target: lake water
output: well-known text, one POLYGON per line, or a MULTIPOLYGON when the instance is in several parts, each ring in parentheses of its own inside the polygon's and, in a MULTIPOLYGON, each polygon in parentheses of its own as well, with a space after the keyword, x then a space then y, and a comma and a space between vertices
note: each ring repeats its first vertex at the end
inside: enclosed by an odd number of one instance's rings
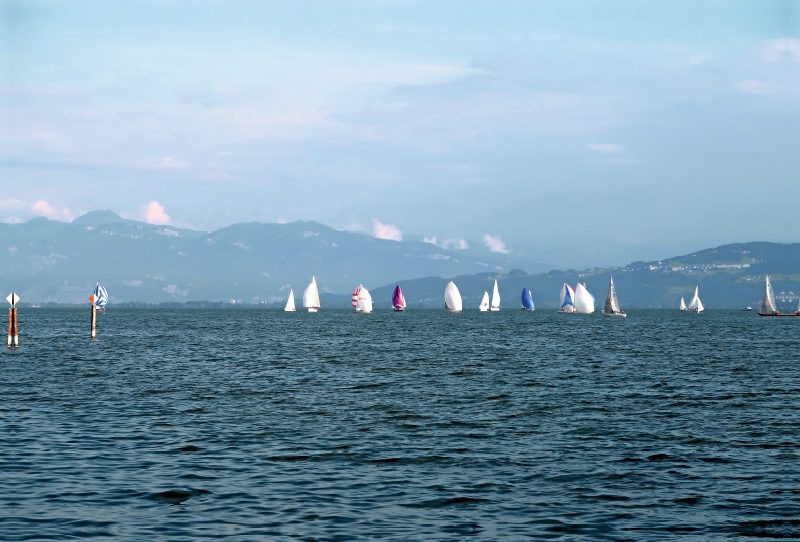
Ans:
POLYGON ((627 319, 558 314, 554 311, 449 314, 432 310, 357 315, 345 310, 323 310, 317 314, 251 310, 111 310, 98 318, 98 339, 89 341, 89 310, 20 309, 20 349, 0 354, 0 540, 114 536, 120 539, 192 540, 225 535, 244 540, 304 539, 485 540, 505 539, 622 540, 800 537, 800 419, 799 318, 760 318, 753 313, 709 310, 700 315, 658 310, 631 310, 627 319))

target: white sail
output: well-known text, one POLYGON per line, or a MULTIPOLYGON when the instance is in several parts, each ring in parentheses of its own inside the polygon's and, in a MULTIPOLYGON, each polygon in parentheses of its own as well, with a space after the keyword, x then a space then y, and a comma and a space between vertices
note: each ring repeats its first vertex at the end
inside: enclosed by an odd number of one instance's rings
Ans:
POLYGON ((303 306, 308 308, 309 312, 316 312, 320 306, 319 294, 315 277, 312 276, 312 281, 306 289, 303 295, 303 306))
POLYGON ((485 292, 481 302, 479 306, 479 310, 482 312, 488 311, 490 306, 489 296, 488 292, 485 292))
POLYGON ((368 313, 372 313, 372 300, 371 296, 369 292, 363 285, 359 285, 358 290, 358 294, 356 308, 355 307, 356 312, 368 313))
POLYGON ((626 315, 620 308, 613 280, 613 277, 611 277, 603 311, 604 314, 613 315, 611 314, 626 315))
POLYGON ((296 311, 293 290, 290 288, 289 296, 284 310, 288 312, 291 312, 296 311))
POLYGON ((575 311, 582 314, 591 314, 595 309, 593 296, 590 293, 582 284, 578 283, 575 290, 575 311))
POLYGON ((695 309, 698 314, 704 310, 704 307, 698 296, 697 303, 697 308, 695 309))
POLYGON ((687 307, 687 310, 691 311, 695 311, 696 310, 699 299, 698 292, 699 294, 699 286, 697 286, 694 295, 690 303, 687 307))
POLYGON ((575 302, 575 292, 569 284, 564 283, 560 292, 560 299, 559 304, 561 311, 566 312, 575 312, 574 304, 575 302), (569 299, 567 303, 567 294, 569 294, 569 299))
POLYGON ((462 299, 459 291, 455 284, 451 281, 449 281, 445 290, 445 307, 450 312, 461 312, 462 308, 462 299))
POLYGON ((770 280, 768 276, 766 276, 766 282, 764 294, 759 311, 759 314, 770 315, 778 313, 774 292, 772 288, 770 280))
POLYGON ((685 311, 688 310, 684 299, 685 298, 681 297, 680 304, 680 309, 681 311, 685 311))
POLYGON ((499 293, 497 280, 495 279, 494 283, 494 287, 492 295, 491 306, 490 311, 500 311, 500 297, 499 293))

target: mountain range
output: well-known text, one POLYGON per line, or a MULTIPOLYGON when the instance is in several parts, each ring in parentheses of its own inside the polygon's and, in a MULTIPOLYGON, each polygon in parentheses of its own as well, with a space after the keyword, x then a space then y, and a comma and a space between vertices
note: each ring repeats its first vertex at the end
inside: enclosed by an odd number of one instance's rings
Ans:
POLYGON ((68 224, 38 217, 22 224, 0 224, 0 247, 5 247, 0 264, 0 283, 4 290, 15 290, 25 302, 85 303, 97 279, 108 285, 112 304, 147 302, 151 303, 203 301, 258 303, 281 307, 291 287, 299 304, 303 289, 314 275, 320 287, 323 307, 349 306, 351 292, 361 283, 371 290, 376 307, 388 307, 394 285, 401 284, 410 307, 442 307, 445 282, 453 278, 462 293, 465 309, 476 305, 497 278, 504 307, 518 307, 522 288, 531 288, 537 308, 557 307, 558 293, 563 284, 585 283, 601 306, 611 274, 614 278, 621 304, 625 307, 677 308, 681 295, 689 301, 697 285, 706 308, 756 306, 761 298, 766 273, 771 276, 781 310, 795 309, 800 291, 800 243, 786 244, 763 242, 732 244, 657 261, 637 261, 623 267, 565 270, 515 254, 494 253, 481 248, 447 249, 424 242, 377 239, 363 234, 339 231, 315 222, 296 222, 285 224, 241 223, 209 233, 124 219, 109 211, 92 211, 68 224))

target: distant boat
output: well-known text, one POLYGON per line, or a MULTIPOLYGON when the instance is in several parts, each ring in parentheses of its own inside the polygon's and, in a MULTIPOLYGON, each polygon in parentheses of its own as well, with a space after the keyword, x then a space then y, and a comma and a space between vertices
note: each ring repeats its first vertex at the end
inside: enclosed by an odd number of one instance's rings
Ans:
POLYGON ((499 293, 497 280, 495 278, 490 309, 492 311, 500 311, 500 297, 499 293))
POLYGON ((100 284, 99 280, 93 294, 95 299, 94 302, 95 307, 101 312, 105 312, 105 309, 108 302, 108 292, 105 286, 100 284))
POLYGON ((521 309, 523 310, 534 311, 534 302, 532 297, 532 293, 530 289, 523 289, 521 297, 521 309))
POLYGON ((560 312, 567 313, 575 313, 575 306, 574 302, 575 298, 575 292, 569 284, 564 283, 560 293, 560 312))
POLYGON ((445 299, 445 307, 448 312, 462 312, 462 299, 459 291, 453 281, 448 281, 445 291, 444 297, 445 299))
POLYGON ((743 309, 742 309, 743 311, 748 312, 752 311, 754 309, 748 305, 743 309))
POLYGON ((694 312, 699 313, 703 311, 704 307, 698 295, 699 291, 699 286, 697 286, 695 292, 693 299, 687 307, 686 310, 690 312, 694 312))
POLYGON ((613 281, 613 277, 611 277, 603 311, 602 312, 603 316, 618 317, 627 317, 626 313, 620 308, 613 281))
POLYGON ((490 304, 490 302, 489 293, 485 291, 481 302, 479 306, 479 311, 481 312, 485 312, 489 310, 490 304))
POLYGON ((684 299, 685 298, 681 297, 680 304, 680 310, 682 311, 686 311, 688 310, 684 299))
POLYGON ((792 314, 782 314, 778 311, 775 297, 769 277, 767 275, 765 289, 760 308, 758 312, 759 316, 800 316, 800 303, 798 309, 792 314))
POLYGON ((359 285, 354 294, 355 301, 354 304, 355 312, 366 313, 372 313, 372 300, 371 295, 367 289, 363 285, 359 285))
POLYGON ((393 293, 392 299, 392 303, 394 311, 403 311, 406 307, 406 302, 402 291, 399 285, 397 285, 393 293))
POLYGON ((574 307, 575 311, 581 314, 592 314, 595 310, 594 298, 592 295, 583 284, 578 283, 575 290, 575 294, 574 307))
POLYGON ((292 312, 296 311, 293 291, 290 287, 290 290, 287 302, 284 311, 288 312, 292 312))
POLYGON ((316 313, 320 307, 320 302, 317 284, 314 277, 312 275, 312 281, 306 289, 303 295, 303 306, 307 308, 309 313, 316 313))

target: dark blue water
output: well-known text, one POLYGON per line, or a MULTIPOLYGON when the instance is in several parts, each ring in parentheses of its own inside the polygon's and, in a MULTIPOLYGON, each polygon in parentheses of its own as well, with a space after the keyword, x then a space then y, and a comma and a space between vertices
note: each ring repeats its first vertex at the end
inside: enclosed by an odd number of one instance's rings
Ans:
POLYGON ((354 539, 436 540, 560 539, 654 540, 800 536, 799 318, 764 318, 736 311, 708 311, 700 315, 669 311, 631 311, 627 320, 558 314, 553 311, 447 314, 441 311, 378 312, 368 315, 326 310, 316 314, 248 310, 113 310, 99 317, 97 341, 88 340, 88 310, 20 310, 21 349, 0 356, 0 540, 114 536, 121 539, 190 540, 227 535, 237 539, 349 540, 354 539))

